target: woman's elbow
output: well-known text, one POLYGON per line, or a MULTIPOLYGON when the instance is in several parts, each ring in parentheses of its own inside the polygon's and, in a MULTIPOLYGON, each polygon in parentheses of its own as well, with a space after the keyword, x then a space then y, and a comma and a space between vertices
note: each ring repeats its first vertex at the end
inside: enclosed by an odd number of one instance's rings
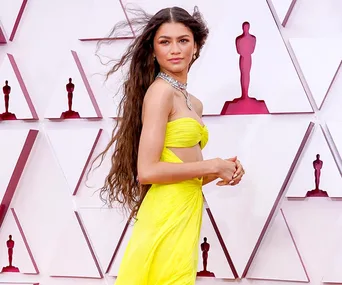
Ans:
POLYGON ((146 170, 138 170, 138 180, 141 185, 151 184, 151 175, 148 170, 144 169, 146 170))

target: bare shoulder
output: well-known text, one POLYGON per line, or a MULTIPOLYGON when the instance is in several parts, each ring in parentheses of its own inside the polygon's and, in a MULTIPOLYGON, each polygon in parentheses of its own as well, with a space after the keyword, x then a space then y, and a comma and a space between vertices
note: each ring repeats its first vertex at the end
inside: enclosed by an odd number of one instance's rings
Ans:
POLYGON ((159 101, 168 101, 172 99, 173 99, 173 92, 174 90, 171 85, 164 81, 160 80, 156 80, 151 84, 146 93, 145 96, 144 100, 146 101, 150 100, 159 101))
POLYGON ((158 113, 157 109, 158 110, 165 112, 171 112, 173 105, 173 97, 174 91, 172 87, 167 82, 160 80, 156 80, 151 84, 146 93, 144 98, 143 107, 143 116, 147 109, 157 111, 153 113, 158 113))
POLYGON ((190 93, 191 99, 190 97, 193 106, 195 110, 198 115, 198 116, 202 117, 203 111, 203 104, 200 99, 199 99, 193 95, 191 94, 190 93))

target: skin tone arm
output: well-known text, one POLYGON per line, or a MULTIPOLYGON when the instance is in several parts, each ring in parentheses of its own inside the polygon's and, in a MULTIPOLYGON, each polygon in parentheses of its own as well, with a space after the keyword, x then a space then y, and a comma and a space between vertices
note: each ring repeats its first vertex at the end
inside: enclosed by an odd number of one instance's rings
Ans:
POLYGON ((168 83, 161 81, 156 81, 150 87, 145 96, 143 107, 143 117, 142 115, 143 124, 138 153, 138 175, 140 184, 173 183, 204 176, 213 175, 218 176, 227 181, 231 179, 236 169, 235 163, 226 161, 218 158, 209 160, 186 163, 178 163, 160 162, 160 158, 164 145, 165 133, 169 115, 171 113, 173 105, 173 89, 168 83))

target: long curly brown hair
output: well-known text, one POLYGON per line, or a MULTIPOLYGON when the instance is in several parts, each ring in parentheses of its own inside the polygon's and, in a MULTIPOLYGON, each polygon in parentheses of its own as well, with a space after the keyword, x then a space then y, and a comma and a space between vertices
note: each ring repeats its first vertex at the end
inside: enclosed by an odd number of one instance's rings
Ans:
POLYGON ((140 185, 138 178, 137 162, 139 143, 142 127, 142 109, 145 93, 154 80, 160 69, 158 63, 153 57, 153 41, 157 30, 164 23, 171 23, 169 22, 181 23, 190 28, 194 36, 194 40, 197 44, 197 49, 196 60, 200 55, 200 51, 206 40, 209 32, 197 7, 194 8, 193 15, 191 15, 184 9, 176 7, 162 9, 153 16, 152 16, 140 9, 130 10, 136 12, 135 17, 128 22, 121 22, 116 25, 110 33, 109 38, 116 34, 117 30, 126 27, 142 27, 138 36, 134 39, 120 59, 108 72, 107 77, 114 73, 124 66, 129 63, 129 68, 123 85, 122 91, 123 95, 118 107, 118 113, 119 119, 113 131, 111 140, 105 149, 97 158, 100 157, 102 162, 106 153, 114 146, 114 150, 111 159, 111 168, 105 180, 104 185, 100 190, 100 196, 103 201, 111 206, 114 202, 118 202, 130 210, 130 216, 135 217, 146 194, 151 185, 140 185))

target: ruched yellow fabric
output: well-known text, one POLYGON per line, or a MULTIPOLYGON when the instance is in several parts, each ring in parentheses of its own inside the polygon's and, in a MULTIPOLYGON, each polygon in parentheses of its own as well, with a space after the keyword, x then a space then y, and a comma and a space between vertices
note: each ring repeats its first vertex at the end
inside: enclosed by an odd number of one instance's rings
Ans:
MULTIPOLYGON (((202 192, 202 179, 195 178, 190 180, 169 184, 153 184, 146 195, 137 215, 137 220, 134 225, 131 237, 120 265, 119 273, 115 285, 195 285, 198 260, 199 242, 199 237, 202 220, 203 199, 202 192)), ((183 163, 172 151, 168 147, 192 147, 197 144, 204 148, 208 140, 208 129, 193 118, 181 118, 167 123, 164 146, 160 161, 175 163, 183 163)))

